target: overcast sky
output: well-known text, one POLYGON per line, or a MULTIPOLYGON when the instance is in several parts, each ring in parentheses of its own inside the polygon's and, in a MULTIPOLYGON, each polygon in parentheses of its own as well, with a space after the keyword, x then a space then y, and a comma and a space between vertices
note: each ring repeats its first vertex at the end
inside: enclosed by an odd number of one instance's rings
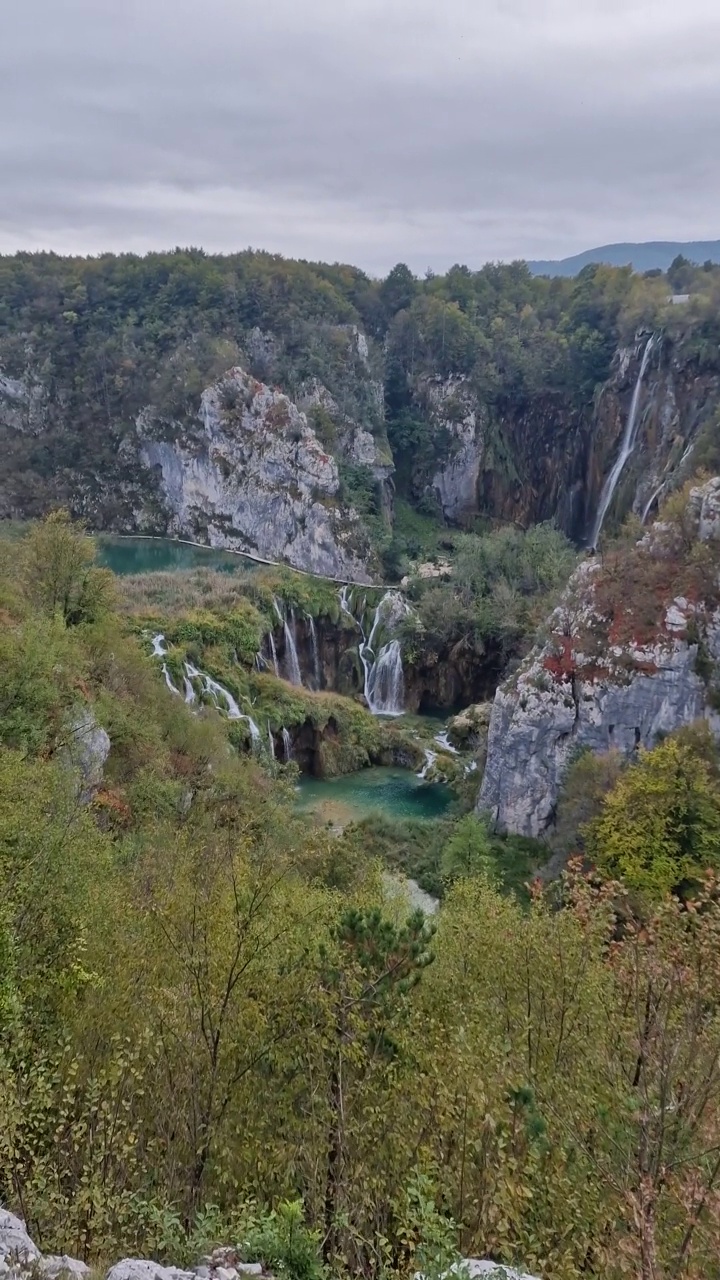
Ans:
POLYGON ((295 256, 351 261, 378 275, 402 259, 419 271, 498 258, 557 257, 616 240, 720 238, 720 0, 0 0, 0 252, 35 247, 82 253, 194 245, 229 251, 251 245, 295 256))

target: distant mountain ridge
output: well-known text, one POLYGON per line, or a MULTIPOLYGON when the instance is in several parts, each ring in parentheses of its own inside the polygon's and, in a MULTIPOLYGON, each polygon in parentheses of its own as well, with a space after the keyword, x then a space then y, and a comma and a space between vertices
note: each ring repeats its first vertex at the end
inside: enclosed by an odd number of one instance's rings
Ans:
POLYGON ((575 276, 589 263, 601 263, 613 266, 624 266, 630 264, 637 273, 655 269, 666 270, 679 253, 692 262, 701 264, 708 260, 720 264, 720 240, 685 242, 663 241, 636 243, 631 242, 606 245, 558 260, 528 261, 528 267, 534 275, 564 276, 569 277, 575 276))

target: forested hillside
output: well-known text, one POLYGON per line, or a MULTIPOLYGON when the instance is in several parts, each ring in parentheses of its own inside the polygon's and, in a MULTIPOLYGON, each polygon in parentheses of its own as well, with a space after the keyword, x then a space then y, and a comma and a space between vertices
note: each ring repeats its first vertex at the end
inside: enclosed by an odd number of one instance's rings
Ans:
POLYGON ((337 576, 373 576, 419 551, 406 505, 440 525, 471 526, 476 522, 554 520, 574 539, 586 537, 603 482, 618 448, 638 367, 642 334, 657 333, 636 456, 617 510, 642 509, 656 485, 673 484, 686 449, 717 453, 719 268, 675 261, 667 275, 589 266, 574 280, 533 278, 523 262, 418 279, 400 264, 380 282, 351 267, 295 262, 252 251, 222 257, 178 250, 173 253, 84 259, 24 254, 0 259, 0 436, 6 464, 0 486, 0 511, 9 516, 35 515, 62 501, 97 528, 175 532, 249 550, 337 576), (690 292, 690 303, 675 308, 667 301, 671 292, 690 292), (642 477, 656 481, 646 494, 642 477))
MULTIPOLYGON (((182 669, 198 682, 190 657, 217 671, 254 715, 303 703, 319 714, 325 697, 251 668, 256 645, 272 620, 274 594, 309 618, 333 609, 329 586, 294 577, 212 585, 203 605, 203 578, 119 585, 95 563, 95 548, 61 513, 31 528, 3 530, 0 562, 0 1201, 23 1215, 42 1250, 100 1261, 135 1252, 179 1265, 225 1243, 288 1280, 438 1275, 462 1254, 507 1262, 549 1280, 708 1277, 716 1272, 719 1210, 720 988, 720 761, 709 732, 692 725, 627 762, 617 753, 573 756, 558 806, 558 846, 593 859, 591 877, 577 866, 551 890, 510 888, 499 871, 514 847, 499 845, 460 787, 455 809, 424 838, 436 844, 442 908, 432 921, 389 894, 381 872, 394 864, 388 825, 352 823, 339 832, 317 825, 295 803, 296 766, 253 748, 245 717, 232 717, 217 697, 177 697, 182 669), (163 621, 167 649, 152 630, 163 621)), ((350 700, 356 720, 340 728, 370 751, 369 713, 350 700)))

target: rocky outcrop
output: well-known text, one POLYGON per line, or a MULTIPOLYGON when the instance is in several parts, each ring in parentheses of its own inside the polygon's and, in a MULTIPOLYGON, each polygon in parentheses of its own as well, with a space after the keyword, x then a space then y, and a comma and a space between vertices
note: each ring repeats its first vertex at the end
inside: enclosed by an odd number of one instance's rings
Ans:
POLYGON ((24 1222, 6 1209, 0 1208, 0 1262, 5 1264, 9 1263, 34 1264, 41 1254, 27 1232, 24 1222))
POLYGON ((323 448, 304 415, 288 397, 251 377, 242 368, 234 368, 202 394, 197 428, 168 438, 167 423, 150 411, 141 414, 138 423, 141 459, 155 474, 168 517, 167 524, 170 534, 206 541, 212 546, 248 551, 335 579, 369 582, 367 563, 369 550, 357 515, 338 503, 339 478, 336 460, 323 448))
POLYGON ((499 829, 538 837, 551 824, 561 783, 573 755, 583 748, 598 752, 614 748, 627 755, 641 747, 653 747, 659 737, 703 716, 720 737, 717 673, 720 662, 720 478, 692 490, 679 524, 657 523, 633 549, 605 562, 590 558, 579 567, 550 623, 549 639, 529 656, 517 674, 496 692, 490 723, 487 761, 477 807, 488 814, 499 829))
POLYGON ((431 487, 445 518, 460 525, 474 516, 478 510, 478 484, 485 451, 485 441, 480 419, 480 409, 473 397, 466 379, 461 376, 442 381, 437 379, 426 383, 425 394, 429 413, 435 429, 447 439, 437 448, 442 458, 432 478, 431 487))
MULTIPOLYGON (((395 469, 391 451, 383 430, 375 434, 352 418, 317 378, 303 384, 296 404, 308 417, 335 458, 368 470, 379 487, 382 510, 388 521, 392 520, 394 488, 392 479, 395 469)), ((371 379, 366 384, 371 403, 371 420, 382 423, 384 411, 382 383, 371 379)), ((367 341, 359 331, 354 330, 354 343, 359 344, 358 353, 366 363, 368 357, 367 341)))
MULTIPOLYGON (((91 1268, 83 1261, 64 1255, 42 1255, 28 1234, 23 1221, 10 1212, 0 1207, 0 1275, 10 1280, 83 1280, 91 1274, 91 1268)), ((231 1246, 220 1246, 190 1270, 171 1265, 164 1265, 149 1259, 125 1258, 111 1266, 105 1276, 105 1280, 248 1280, 253 1277, 269 1276, 261 1262, 243 1260, 237 1249, 231 1246)))
POLYGON ((77 775, 80 795, 83 801, 87 801, 101 784, 103 777, 103 770, 111 748, 111 740, 105 729, 98 723, 91 708, 82 708, 71 720, 68 727, 67 739, 63 749, 64 758, 77 775))

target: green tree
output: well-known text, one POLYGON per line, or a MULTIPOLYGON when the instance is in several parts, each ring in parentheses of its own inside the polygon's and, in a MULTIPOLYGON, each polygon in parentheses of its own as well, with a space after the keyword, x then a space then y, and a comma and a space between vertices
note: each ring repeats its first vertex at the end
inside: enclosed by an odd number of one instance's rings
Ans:
POLYGON ((638 761, 625 771, 604 801, 601 813, 588 828, 588 850, 602 872, 621 881, 643 898, 656 899, 693 881, 706 869, 720 865, 720 795, 709 765, 688 743, 669 738, 651 750, 641 752, 638 761))
POLYGON ((85 534, 81 526, 74 525, 67 511, 60 510, 52 513, 32 529, 21 549, 21 574, 27 596, 41 611, 52 617, 59 616, 67 626, 96 621, 107 610, 113 594, 113 578, 109 571, 95 567, 95 542, 85 534))
POLYGON ((468 814, 459 820, 454 829, 452 835, 443 848, 441 859, 441 869, 444 880, 452 880, 466 876, 481 874, 492 878, 494 874, 494 863, 492 842, 485 823, 473 814, 468 814))

